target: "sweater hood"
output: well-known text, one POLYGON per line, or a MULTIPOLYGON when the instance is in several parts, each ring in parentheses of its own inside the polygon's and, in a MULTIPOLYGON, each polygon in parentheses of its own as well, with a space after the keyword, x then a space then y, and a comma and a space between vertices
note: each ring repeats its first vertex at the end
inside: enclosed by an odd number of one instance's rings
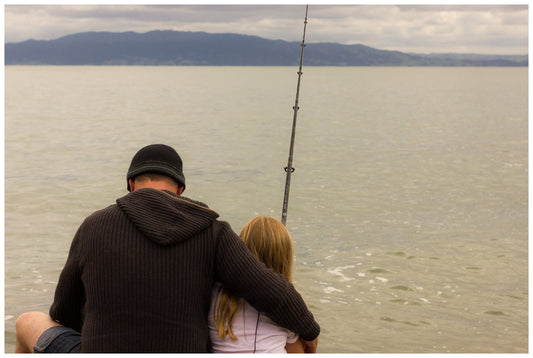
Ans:
POLYGON ((188 239, 205 230, 217 219, 218 215, 216 212, 208 208, 205 204, 165 191, 148 188, 143 188, 130 193, 116 200, 119 209, 124 212, 130 221, 150 240, 160 245, 165 246, 173 245, 188 239))

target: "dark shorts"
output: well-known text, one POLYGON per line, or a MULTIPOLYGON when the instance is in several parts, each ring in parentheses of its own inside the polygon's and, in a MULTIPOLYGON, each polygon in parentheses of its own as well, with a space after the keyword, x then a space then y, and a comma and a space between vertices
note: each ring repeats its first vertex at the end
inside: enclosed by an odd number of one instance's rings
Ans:
POLYGON ((39 338, 34 348, 34 353, 77 353, 81 342, 81 337, 80 333, 70 328, 62 326, 55 326, 46 330, 39 338))

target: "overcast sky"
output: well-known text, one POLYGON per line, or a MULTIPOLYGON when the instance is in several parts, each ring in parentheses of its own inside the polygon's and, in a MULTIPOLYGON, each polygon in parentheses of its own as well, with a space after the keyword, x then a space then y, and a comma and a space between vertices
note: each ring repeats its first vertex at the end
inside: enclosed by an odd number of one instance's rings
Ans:
MULTIPOLYGON (((528 14, 527 1, 513 5, 383 5, 319 5, 311 2, 309 8, 306 42, 335 42, 345 44, 362 44, 381 49, 421 53, 441 53, 528 54, 528 14)), ((129 31, 144 32, 153 30, 202 31, 213 33, 237 33, 290 41, 301 41, 305 5, 261 5, 251 4, 223 5, 84 5, 22 5, 18 2, 8 0, 5 9, 5 42, 18 42, 30 39, 47 40, 78 32, 93 31, 111 31, 116 32, 129 31)), ((32 4, 47 4, 35 0, 32 4)))

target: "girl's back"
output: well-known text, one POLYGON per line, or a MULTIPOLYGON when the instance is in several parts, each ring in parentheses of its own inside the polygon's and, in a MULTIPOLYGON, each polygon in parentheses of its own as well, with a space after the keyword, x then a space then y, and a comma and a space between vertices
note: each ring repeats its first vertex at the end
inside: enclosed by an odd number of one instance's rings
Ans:
MULTIPOLYGON (((213 352, 218 353, 287 353, 285 347, 287 343, 293 343, 298 340, 298 336, 290 331, 277 325, 265 315, 261 314, 245 301, 243 301, 243 305, 236 311, 234 319, 232 323, 232 333, 239 338, 235 341, 228 336, 221 338, 215 324, 213 315, 209 315, 209 333, 213 352)), ((218 284, 213 291, 211 312, 216 311, 216 298, 220 287, 218 284)))

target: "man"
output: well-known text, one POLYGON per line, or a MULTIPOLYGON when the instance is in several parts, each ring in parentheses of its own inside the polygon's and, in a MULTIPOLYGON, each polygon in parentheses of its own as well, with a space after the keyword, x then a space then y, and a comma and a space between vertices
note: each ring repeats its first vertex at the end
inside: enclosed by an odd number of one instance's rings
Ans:
POLYGON ((32 312, 22 315, 17 321, 17 351, 38 352, 78 351, 85 352, 209 352, 207 319, 214 282, 220 282, 280 325, 299 334, 309 351, 315 351, 320 329, 301 297, 283 277, 266 268, 247 248, 226 222, 217 220, 218 214, 203 204, 181 196, 185 186, 181 159, 174 149, 161 143, 141 148, 133 158, 127 174, 127 187, 130 193, 119 199, 114 204, 87 217, 78 230, 72 242, 68 257, 59 279, 49 317, 41 312, 32 312))

